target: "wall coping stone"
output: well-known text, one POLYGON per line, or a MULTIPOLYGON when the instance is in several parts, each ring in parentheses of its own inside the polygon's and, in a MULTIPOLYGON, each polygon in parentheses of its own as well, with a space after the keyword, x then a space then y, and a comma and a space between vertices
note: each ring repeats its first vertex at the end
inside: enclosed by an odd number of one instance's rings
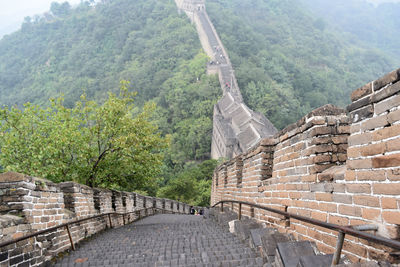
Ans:
POLYGON ((27 175, 16 172, 8 172, 0 174, 0 182, 20 182, 24 181, 29 182, 31 179, 31 177, 27 176, 27 175))
POLYGON ((351 102, 355 102, 361 99, 366 96, 378 91, 390 84, 395 83, 400 80, 400 69, 397 69, 387 74, 382 77, 363 86, 359 88, 352 92, 351 97, 351 102))
POLYGON ((352 93, 351 97, 352 103, 347 106, 347 111, 351 112, 360 108, 380 101, 391 96, 400 91, 400 84, 397 82, 400 81, 400 68, 386 75, 359 88, 352 93), (384 88, 387 90, 380 90, 384 88))
POLYGON ((262 152, 268 152, 265 147, 273 147, 282 142, 298 134, 306 131, 311 128, 315 126, 327 124, 329 120, 329 117, 343 116, 343 124, 347 124, 351 122, 346 113, 346 110, 331 104, 327 104, 312 111, 307 114, 300 119, 296 122, 288 126, 276 134, 272 137, 265 138, 261 140, 253 146, 246 152, 241 154, 230 160, 228 160, 220 164, 217 168, 216 168, 218 172, 227 166, 234 164, 236 161, 237 157, 241 157, 245 160, 262 152))
POLYGON ((327 104, 312 111, 300 119, 296 122, 288 126, 274 135, 274 138, 278 138, 281 142, 299 133, 303 132, 316 125, 320 125, 325 122, 321 121, 325 118, 323 117, 331 116, 335 116, 346 115, 346 111, 343 109, 331 104, 327 104))

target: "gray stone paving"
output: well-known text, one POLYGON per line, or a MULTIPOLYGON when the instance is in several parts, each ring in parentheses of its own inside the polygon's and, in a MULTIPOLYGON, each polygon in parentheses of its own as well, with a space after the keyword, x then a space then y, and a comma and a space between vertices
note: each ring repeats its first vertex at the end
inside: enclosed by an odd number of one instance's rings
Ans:
POLYGON ((206 219, 202 216, 186 215, 173 215, 161 214, 152 216, 126 226, 109 230, 82 244, 76 250, 57 262, 56 266, 175 266, 262 266, 262 260, 248 247, 243 244, 233 235, 210 219, 206 219))

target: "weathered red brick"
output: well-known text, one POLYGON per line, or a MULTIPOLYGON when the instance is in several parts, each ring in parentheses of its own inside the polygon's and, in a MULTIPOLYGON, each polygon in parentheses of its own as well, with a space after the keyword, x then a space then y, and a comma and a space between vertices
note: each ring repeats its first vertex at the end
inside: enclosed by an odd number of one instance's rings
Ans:
POLYGON ((388 223, 400 225, 400 211, 383 211, 382 214, 383 219, 388 223))
POLYGON ((345 174, 345 180, 348 181, 354 181, 356 178, 356 172, 353 170, 347 170, 345 174))
POLYGON ((386 183, 379 183, 377 184, 373 184, 373 193, 375 194, 394 195, 399 195, 400 193, 400 184, 386 183))
POLYGON ((367 208, 362 208, 362 218, 369 220, 378 221, 380 221, 381 211, 379 209, 367 208))
POLYGON ((360 217, 362 214, 361 209, 362 208, 353 206, 345 205, 339 205, 338 210, 340 214, 354 216, 360 217))
POLYGON ((339 216, 333 215, 330 214, 329 217, 329 223, 332 223, 340 225, 348 225, 349 223, 349 219, 346 217, 339 216))
POLYGON ((347 156, 350 158, 359 158, 361 155, 361 147, 349 147, 347 151, 347 156))
POLYGON ((395 122, 400 121, 400 109, 397 110, 392 112, 391 111, 388 115, 388 121, 391 125, 392 124, 395 122))
POLYGON ((400 95, 395 95, 376 104, 375 107, 375 112, 376 114, 380 114, 393 108, 400 105, 400 95))
POLYGON ((330 193, 324 193, 316 192, 315 195, 315 199, 319 201, 333 202, 332 201, 332 194, 330 193))
POLYGON ((386 139, 400 135, 400 124, 396 124, 389 127, 384 128, 376 131, 372 133, 372 139, 373 141, 377 141, 386 139))
POLYGON ((372 166, 375 168, 380 168, 393 167, 400 166, 400 154, 391 154, 391 155, 375 157, 376 158, 372 158, 372 166))
POLYGON ((395 168, 397 169, 393 169, 387 172, 387 176, 390 181, 400 181, 400 168, 395 168))
POLYGON ((367 157, 365 156, 370 156, 374 155, 383 154, 384 153, 386 148, 386 144, 384 143, 378 143, 376 144, 369 144, 371 145, 361 147, 360 152, 362 156, 367 157))
POLYGON ((399 69, 391 72, 380 78, 375 81, 374 82, 374 90, 377 91, 389 84, 394 83, 398 81, 400 77, 400 71, 399 69))
POLYGON ((358 195, 360 196, 355 195, 353 198, 354 202, 354 204, 365 206, 376 207, 380 207, 380 202, 378 197, 370 196, 358 195))
POLYGON ((371 171, 371 170, 369 171, 357 171, 356 173, 356 177, 358 181, 382 181, 386 180, 386 176, 385 174, 386 172, 382 170, 375 170, 371 171))
POLYGON ((381 199, 381 203, 382 209, 395 209, 399 208, 397 206, 397 200, 394 198, 390 198, 384 197, 381 199))
POLYGON ((353 102, 358 100, 365 96, 370 95, 372 92, 372 82, 369 83, 363 86, 352 92, 351 97, 351 101, 353 101, 353 102))

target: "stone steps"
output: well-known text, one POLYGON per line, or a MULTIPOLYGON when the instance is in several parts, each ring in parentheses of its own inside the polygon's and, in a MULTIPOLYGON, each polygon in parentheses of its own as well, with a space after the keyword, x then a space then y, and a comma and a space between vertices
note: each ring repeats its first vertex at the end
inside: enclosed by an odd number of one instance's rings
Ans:
MULTIPOLYGON (((293 236, 281 233, 274 228, 264 228, 252 219, 244 217, 241 221, 237 221, 237 215, 227 209, 222 213, 216 209, 212 209, 210 214, 219 225, 229 226, 230 231, 236 235, 242 242, 246 242, 254 249, 258 251, 264 262, 264 267, 331 267, 333 254, 323 255, 318 251, 314 242, 306 241, 295 241, 293 236)), ((340 267, 388 267, 392 265, 383 262, 377 263, 372 262, 351 264, 344 256, 342 258, 340 267)))
POLYGON ((67 256, 57 261, 56 266, 263 266, 263 259, 231 233, 210 219, 206 219, 201 216, 179 215, 155 215, 129 225, 107 231, 78 246, 77 251, 73 251, 67 256))

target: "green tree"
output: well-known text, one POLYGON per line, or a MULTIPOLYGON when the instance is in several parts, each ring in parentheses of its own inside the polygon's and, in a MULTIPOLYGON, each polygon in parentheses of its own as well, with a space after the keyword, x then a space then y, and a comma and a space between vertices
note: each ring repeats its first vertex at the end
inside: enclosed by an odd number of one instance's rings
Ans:
POLYGON ((213 172, 219 161, 213 160, 206 160, 199 164, 188 164, 185 170, 179 173, 176 177, 171 179, 167 184, 158 191, 158 196, 173 199, 200 206, 207 206, 210 204, 210 200, 212 177, 213 172))
POLYGON ((133 114, 133 106, 134 94, 127 91, 127 82, 122 82, 119 96, 109 92, 107 100, 101 105, 88 100, 84 94, 73 108, 64 107, 62 98, 52 99, 50 107, 44 109, 37 105, 25 104, 23 110, 16 107, 0 109, 1 124, 0 141, 1 148, 0 163, 6 171, 15 171, 46 178, 57 182, 72 180, 94 187, 96 186, 129 190, 145 188, 157 178, 162 164, 162 150, 167 147, 167 140, 161 137, 155 125, 149 121, 155 108, 155 104, 146 104, 141 113, 133 114))

